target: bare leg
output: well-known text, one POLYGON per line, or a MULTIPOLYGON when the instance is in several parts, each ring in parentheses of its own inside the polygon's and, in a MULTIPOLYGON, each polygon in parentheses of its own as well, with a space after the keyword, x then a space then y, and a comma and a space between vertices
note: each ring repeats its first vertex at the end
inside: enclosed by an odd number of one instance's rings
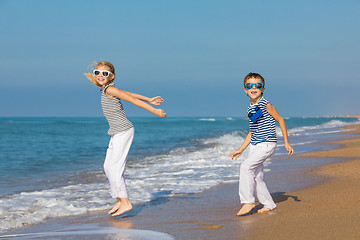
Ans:
POLYGON ((237 214, 239 216, 247 214, 255 207, 255 204, 244 204, 237 214))
POLYGON ((128 211, 132 210, 133 207, 129 200, 129 198, 121 198, 120 200, 121 204, 120 206, 114 214, 111 215, 114 217, 118 216, 128 211))
POLYGON ((117 201, 113 208, 107 213, 109 214, 113 214, 114 213, 120 208, 121 204, 120 198, 117 198, 117 201))

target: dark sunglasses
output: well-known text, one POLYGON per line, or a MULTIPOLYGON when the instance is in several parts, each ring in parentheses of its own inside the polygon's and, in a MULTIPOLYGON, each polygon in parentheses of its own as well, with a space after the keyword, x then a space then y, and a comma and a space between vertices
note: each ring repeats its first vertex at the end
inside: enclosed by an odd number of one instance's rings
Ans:
POLYGON ((112 74, 112 72, 104 70, 105 71, 99 70, 94 70, 93 73, 96 77, 97 76, 101 74, 102 76, 107 77, 111 74, 112 74))
POLYGON ((257 82, 259 83, 246 83, 245 82, 244 87, 249 90, 250 89, 252 89, 255 85, 255 88, 260 89, 262 89, 264 85, 262 82, 257 82))

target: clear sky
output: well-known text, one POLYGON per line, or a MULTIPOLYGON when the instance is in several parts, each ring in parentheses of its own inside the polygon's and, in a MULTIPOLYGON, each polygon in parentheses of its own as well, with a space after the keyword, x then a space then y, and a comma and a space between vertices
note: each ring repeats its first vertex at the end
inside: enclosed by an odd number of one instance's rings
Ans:
MULTIPOLYGON (((34 0, 0 0, 0 91, 0 116, 102 116, 99 88, 94 86, 82 75, 93 60, 108 60, 116 66, 116 87, 149 96, 162 95, 166 102, 162 107, 171 116, 244 116, 249 100, 243 91, 242 80, 248 72, 257 72, 263 75, 266 81, 265 96, 272 102, 283 117, 300 116, 317 116, 360 113, 360 76, 360 0, 335 1, 331 0, 258 1, 250 0, 122 0, 118 1, 34 0)), ((128 116, 152 116, 144 110, 125 104, 128 116)))

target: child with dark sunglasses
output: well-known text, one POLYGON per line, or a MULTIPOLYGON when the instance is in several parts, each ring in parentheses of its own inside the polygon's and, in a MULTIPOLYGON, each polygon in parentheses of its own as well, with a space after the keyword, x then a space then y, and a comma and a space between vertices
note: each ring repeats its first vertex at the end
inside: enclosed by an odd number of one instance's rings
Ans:
POLYGON ((232 152, 229 156, 233 159, 237 159, 250 144, 248 155, 241 165, 240 169, 239 190, 240 201, 243 205, 236 215, 248 215, 255 206, 255 191, 259 202, 264 206, 257 213, 264 213, 274 210, 276 206, 268 190, 263 178, 264 161, 270 157, 275 151, 277 143, 277 139, 275 125, 275 120, 279 123, 284 139, 285 147, 290 156, 295 152, 289 142, 286 125, 284 120, 270 102, 263 97, 265 82, 264 78, 259 73, 249 73, 244 79, 244 90, 251 100, 250 106, 248 107, 247 112, 249 119, 249 132, 240 148, 232 152))
POLYGON ((132 142, 134 134, 134 128, 132 123, 127 118, 121 102, 121 99, 132 103, 151 112, 160 117, 166 117, 166 113, 161 109, 157 109, 148 104, 158 105, 165 101, 159 96, 150 98, 137 94, 121 90, 115 87, 114 83, 115 77, 115 67, 109 62, 103 61, 98 63, 94 63, 95 67, 93 74, 89 73, 85 73, 86 77, 97 86, 101 88, 101 102, 104 114, 109 124, 109 129, 108 134, 111 136, 105 159, 104 166, 105 173, 110 183, 111 194, 117 201, 113 208, 107 213, 112 215, 113 217, 118 216, 128 211, 132 210, 132 205, 130 202, 127 191, 124 175, 125 166, 127 158, 132 142))

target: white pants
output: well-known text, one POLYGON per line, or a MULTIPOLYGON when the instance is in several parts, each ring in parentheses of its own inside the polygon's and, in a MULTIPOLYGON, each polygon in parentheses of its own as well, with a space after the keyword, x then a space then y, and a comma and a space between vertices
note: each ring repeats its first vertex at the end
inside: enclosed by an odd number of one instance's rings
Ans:
POLYGON ((241 203, 245 203, 254 204, 255 200, 254 193, 256 192, 257 197, 260 203, 266 207, 273 210, 276 206, 269 192, 263 179, 263 168, 264 170, 263 162, 268 158, 274 153, 276 147, 276 143, 265 142, 255 145, 249 144, 250 149, 249 150, 248 156, 241 165, 240 169, 239 192, 241 203))
POLYGON ((134 134, 134 127, 127 130, 116 134, 111 136, 105 159, 104 166, 105 173, 108 179, 110 184, 111 194, 113 198, 128 198, 127 190, 124 175, 125 166, 127 159, 128 153, 130 149, 133 140, 134 134))

